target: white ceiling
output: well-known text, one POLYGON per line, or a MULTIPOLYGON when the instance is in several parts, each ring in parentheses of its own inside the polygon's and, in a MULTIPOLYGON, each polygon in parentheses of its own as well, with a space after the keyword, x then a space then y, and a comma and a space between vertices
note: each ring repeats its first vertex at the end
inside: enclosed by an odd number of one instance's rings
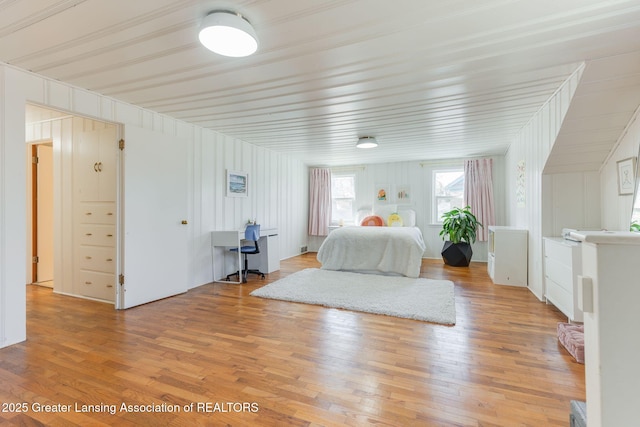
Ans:
MULTIPOLYGON (((217 1, 169 0, 0 0, 0 61, 206 127, 276 151, 285 152, 312 165, 336 165, 504 154, 515 135, 581 62, 631 52, 629 62, 640 55, 640 1, 546 0, 261 0, 217 1), (247 58, 225 58, 209 52, 196 41, 199 22, 207 12, 220 9, 235 9, 252 22, 260 39, 259 53, 247 58), (381 146, 365 151, 354 148, 358 136, 377 136, 381 146)), ((599 142, 606 157, 621 131, 610 130, 599 142)), ((640 101, 638 97, 624 112, 628 120, 640 101)), ((632 72, 633 85, 640 87, 640 79, 632 72)), ((600 155, 588 167, 603 162, 600 155)), ((607 115, 605 105, 598 114, 607 115)), ((612 80, 604 74, 599 81, 612 80)))

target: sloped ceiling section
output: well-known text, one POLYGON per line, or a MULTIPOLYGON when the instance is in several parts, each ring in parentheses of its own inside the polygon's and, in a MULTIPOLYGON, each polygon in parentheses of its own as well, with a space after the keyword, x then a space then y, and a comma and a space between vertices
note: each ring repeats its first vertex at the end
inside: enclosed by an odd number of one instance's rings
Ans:
POLYGON ((599 171, 606 161, 629 122, 640 105, 640 52, 629 53, 587 62, 582 76, 544 169, 544 173, 578 172, 583 171, 599 171))
POLYGON ((636 0, 480 0, 398 0, 393 2, 365 0, 13 0, 0 2, 0 61, 190 122, 277 151, 287 153, 311 165, 332 165, 449 158, 504 154, 510 141, 581 62, 640 51, 640 3, 636 0), (254 26, 260 39, 259 53, 247 58, 225 58, 209 52, 196 41, 200 21, 209 11, 229 8, 243 14, 254 26), (381 146, 368 152, 354 148, 358 136, 376 136, 381 146))

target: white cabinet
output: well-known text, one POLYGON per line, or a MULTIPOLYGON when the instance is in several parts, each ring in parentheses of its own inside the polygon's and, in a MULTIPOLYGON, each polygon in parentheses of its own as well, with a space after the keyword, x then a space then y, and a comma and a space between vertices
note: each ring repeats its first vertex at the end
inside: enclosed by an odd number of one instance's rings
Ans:
POLYGON ((640 341, 637 337, 640 318, 640 234, 631 232, 578 232, 571 232, 571 236, 582 241, 582 276, 579 280, 580 303, 584 313, 586 400, 589 427, 637 426, 640 396, 638 392, 640 341))
POLYGON ((249 256, 249 269, 256 269, 266 274, 271 273, 280 269, 280 257, 279 253, 278 228, 267 228, 265 229, 261 229, 261 236, 258 243, 261 251, 257 256, 249 256))
POLYGON ((112 126, 101 129, 78 132, 74 138, 74 196, 74 279, 73 294, 115 303, 116 277, 117 206, 116 202, 118 143, 116 136, 116 128, 112 126))
POLYGON ((113 127, 99 130, 79 133, 74 150, 75 160, 74 158, 75 171, 77 175, 77 193, 81 201, 115 201, 116 197, 117 147, 116 131, 113 127))
POLYGON ((528 233, 526 229, 500 226, 489 226, 488 259, 487 269, 490 277, 495 284, 518 286, 527 286, 528 274, 528 233))
POLYGON ((570 321, 583 322, 583 314, 578 305, 578 277, 581 273, 582 262, 581 251, 581 244, 578 242, 569 241, 562 238, 556 238, 544 237, 544 244, 545 298, 567 316, 570 321))

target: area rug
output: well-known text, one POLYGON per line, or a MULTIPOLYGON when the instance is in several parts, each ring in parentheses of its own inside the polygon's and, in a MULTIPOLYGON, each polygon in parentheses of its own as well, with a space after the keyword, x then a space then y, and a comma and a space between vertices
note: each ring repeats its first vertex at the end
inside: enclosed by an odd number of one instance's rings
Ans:
POLYGON ((456 319, 455 313, 454 284, 450 281, 354 273, 311 268, 297 272, 251 292, 252 296, 293 302, 297 302, 412 319, 442 324, 453 325, 456 319))

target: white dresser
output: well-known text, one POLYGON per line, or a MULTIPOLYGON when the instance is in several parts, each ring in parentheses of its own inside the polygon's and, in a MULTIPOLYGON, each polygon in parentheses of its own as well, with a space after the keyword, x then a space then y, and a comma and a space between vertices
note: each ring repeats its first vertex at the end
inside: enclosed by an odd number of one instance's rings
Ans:
POLYGON ((115 301, 116 243, 116 206, 114 202, 80 202, 80 208, 78 229, 79 241, 77 247, 77 293, 84 296, 112 302, 115 301))
POLYGON ((571 322, 583 322, 583 314, 578 305, 578 277, 581 273, 582 264, 581 243, 567 240, 559 237, 544 237, 544 244, 545 298, 567 316, 571 322))

